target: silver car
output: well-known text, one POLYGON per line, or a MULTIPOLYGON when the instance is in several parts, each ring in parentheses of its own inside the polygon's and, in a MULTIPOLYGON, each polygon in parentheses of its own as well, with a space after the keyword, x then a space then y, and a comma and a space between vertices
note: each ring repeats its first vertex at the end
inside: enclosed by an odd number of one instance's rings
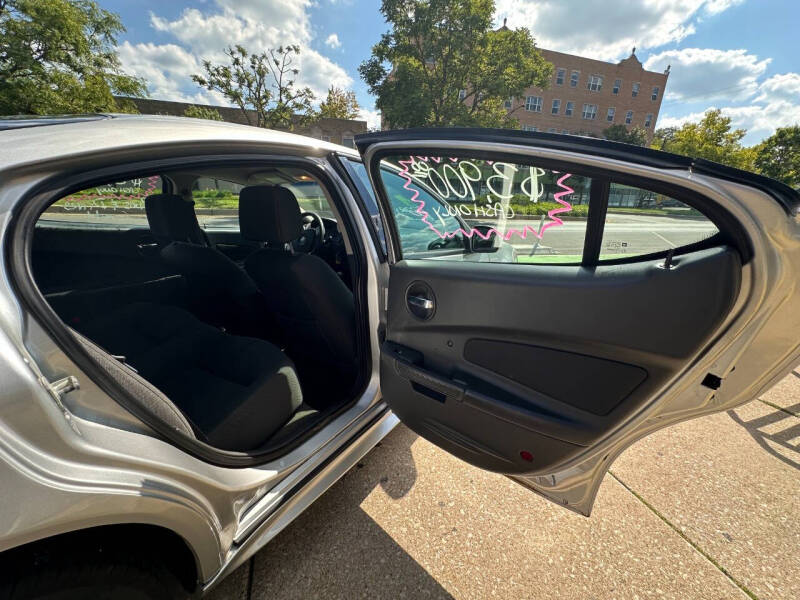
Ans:
POLYGON ((700 160, 577 136, 471 129, 387 131, 356 137, 356 150, 286 133, 185 118, 95 115, 81 117, 0 120, 0 233, 3 253, 0 286, 0 598, 175 598, 204 594, 266 544, 400 422, 467 463, 503 474, 567 509, 589 516, 599 484, 616 457, 635 441, 670 424, 738 406, 754 398, 787 374, 800 360, 800 230, 797 193, 779 182, 700 160))

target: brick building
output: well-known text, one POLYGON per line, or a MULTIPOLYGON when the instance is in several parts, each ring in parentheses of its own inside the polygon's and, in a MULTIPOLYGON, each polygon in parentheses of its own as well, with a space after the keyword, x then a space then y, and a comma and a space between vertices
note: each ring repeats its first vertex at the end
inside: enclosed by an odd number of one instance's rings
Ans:
MULTIPOLYGON (((354 148, 353 139, 356 134, 367 132, 367 122, 360 120, 322 118, 309 125, 296 127, 291 131, 298 134, 354 148)), ((133 102, 141 114, 184 116, 186 109, 196 104, 141 98, 124 98, 133 102)), ((248 119, 240 109, 231 107, 201 105, 206 108, 215 109, 226 122, 248 125, 248 119)), ((249 114, 252 123, 256 122, 256 112, 250 109, 249 114)))
POLYGON ((602 137, 605 128, 619 123, 629 128, 642 127, 652 138, 669 74, 669 66, 663 74, 645 70, 636 56, 635 49, 630 56, 616 64, 544 49, 539 49, 544 58, 555 66, 548 89, 532 87, 526 90, 525 96, 508 101, 506 107, 520 123, 521 128, 525 130, 592 135, 602 137))

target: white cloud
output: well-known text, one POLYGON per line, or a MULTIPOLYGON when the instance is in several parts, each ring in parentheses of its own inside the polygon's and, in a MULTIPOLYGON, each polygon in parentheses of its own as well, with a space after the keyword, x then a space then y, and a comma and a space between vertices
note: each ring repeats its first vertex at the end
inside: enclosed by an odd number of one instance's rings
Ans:
POLYGON ((726 10, 742 0, 629 0, 625 2, 587 2, 583 0, 496 0, 496 18, 499 23, 507 16, 509 27, 525 26, 530 29, 541 47, 604 60, 613 60, 625 56, 634 45, 643 49, 654 48, 685 39, 695 31, 694 23, 704 15, 714 15, 726 10))
POLYGON ((644 64, 647 70, 663 71, 668 65, 672 66, 667 88, 666 101, 705 101, 723 98, 730 100, 742 100, 753 96, 758 88, 758 80, 766 71, 770 59, 758 60, 758 56, 748 53, 745 49, 729 50, 688 48, 679 50, 669 50, 650 56, 644 64))
POLYGON ((800 74, 796 73, 786 73, 772 76, 761 84, 759 88, 760 94, 755 101, 768 102, 784 101, 791 103, 800 104, 800 74))
POLYGON ((333 49, 337 49, 337 48, 341 47, 341 43, 336 33, 331 33, 326 39, 324 43, 329 47, 333 49))
POLYGON ((381 126, 381 115, 380 111, 376 110, 372 110, 361 108, 359 111, 359 119, 367 121, 367 125, 370 130, 379 130, 381 126))
POLYGON ((155 30, 173 36, 178 44, 124 44, 120 46, 120 57, 127 70, 147 79, 152 97, 163 99, 201 102, 204 97, 218 104, 228 103, 219 95, 201 90, 189 77, 194 73, 200 73, 202 60, 225 62, 224 49, 229 45, 240 44, 253 53, 289 44, 297 44, 302 49, 295 63, 300 72, 295 84, 310 87, 317 96, 323 97, 330 84, 345 88, 352 86, 353 80, 342 67, 310 46, 314 38, 310 21, 309 10, 315 3, 311 0, 215 0, 215 5, 206 10, 186 8, 173 21, 151 12, 150 23, 155 30))
MULTIPOLYGON (((759 94, 751 103, 735 106, 723 104, 719 106, 723 114, 731 118, 733 127, 746 129, 748 133, 742 142, 749 146, 773 134, 776 128, 800 124, 800 73, 787 73, 771 77, 760 84, 758 88, 759 94)), ((702 119, 704 112, 694 112, 680 116, 664 116, 659 118, 658 127, 680 126, 687 122, 696 122, 702 119)))

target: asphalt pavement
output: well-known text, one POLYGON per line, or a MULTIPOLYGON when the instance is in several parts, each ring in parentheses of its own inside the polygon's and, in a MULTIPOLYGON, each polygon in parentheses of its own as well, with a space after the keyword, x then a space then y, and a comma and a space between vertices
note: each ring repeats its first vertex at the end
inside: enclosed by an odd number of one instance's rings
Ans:
POLYGON ((566 511, 503 477, 471 468, 400 426, 253 559, 221 584, 211 595, 212 600, 322 598, 547 598, 578 599, 635 598, 718 599, 725 598, 800 599, 800 374, 793 373, 762 398, 732 411, 694 420, 657 432, 628 449, 614 464, 602 484, 592 516, 587 518, 566 511))

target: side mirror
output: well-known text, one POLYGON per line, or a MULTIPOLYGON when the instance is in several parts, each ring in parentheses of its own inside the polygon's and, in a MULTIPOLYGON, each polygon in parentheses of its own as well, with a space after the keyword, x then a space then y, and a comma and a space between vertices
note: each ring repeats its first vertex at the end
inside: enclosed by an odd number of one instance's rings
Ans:
POLYGON ((482 253, 492 253, 499 251, 499 241, 496 232, 492 231, 492 227, 488 225, 474 225, 473 228, 476 232, 469 239, 469 248, 471 252, 482 253))

